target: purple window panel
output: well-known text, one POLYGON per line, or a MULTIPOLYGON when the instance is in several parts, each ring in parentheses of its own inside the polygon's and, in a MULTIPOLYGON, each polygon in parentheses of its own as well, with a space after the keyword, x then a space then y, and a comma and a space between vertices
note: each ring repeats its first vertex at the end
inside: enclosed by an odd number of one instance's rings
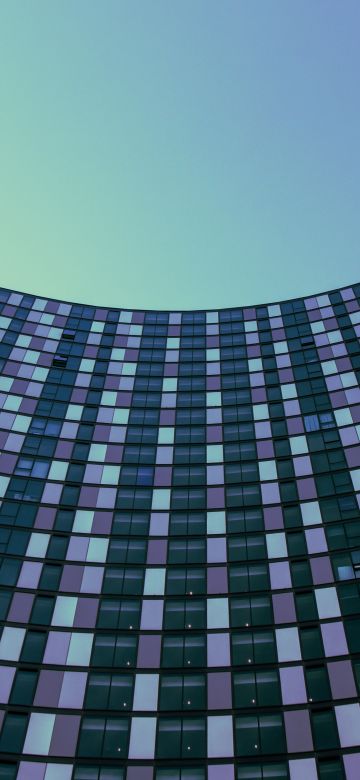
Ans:
POLYGON ((207 570, 207 594, 223 594, 228 592, 227 571, 227 567, 214 567, 210 566, 207 570))
POLYGON ((360 753, 351 753, 353 754, 344 755, 343 759, 346 773, 346 780, 359 780, 360 774, 360 753))
POLYGON ((46 483, 42 496, 42 502, 44 503, 59 504, 63 486, 63 484, 57 483, 52 483, 48 482, 50 483, 46 483))
POLYGON ((332 695, 334 699, 343 699, 357 697, 357 692, 353 674, 351 662, 347 659, 342 661, 332 662, 328 663, 328 670, 332 695))
POLYGON ((39 529, 48 530, 52 529, 55 521, 56 513, 56 508, 40 507, 37 513, 35 524, 35 528, 39 529))
POLYGON ((93 628, 96 623, 97 614, 98 610, 98 599, 88 598, 84 598, 80 597, 77 604, 74 621, 74 626, 80 628, 93 628))
POLYGON ((259 459, 272 458, 274 457, 274 451, 273 442, 270 440, 257 441, 257 454, 259 459))
POLYGON ((73 709, 81 709, 83 705, 87 679, 87 672, 76 672, 68 671, 64 673, 60 696, 59 699, 59 707, 73 709))
POLYGON ((171 426, 175 425, 175 411, 173 410, 167 409, 163 409, 160 413, 160 425, 169 426, 171 426))
POLYGON ((46 768, 46 764, 38 762, 22 761, 19 766, 19 768, 17 776, 17 780, 44 780, 44 777, 46 768))
POLYGON ((16 622, 27 623, 29 620, 34 598, 34 594, 22 593, 17 593, 15 592, 13 596, 10 608, 7 619, 11 622, 16 622))
POLYGON ((286 561, 279 561, 281 562, 270 563, 269 568, 271 587, 272 590, 282 589, 287 588, 291 588, 292 584, 291 579, 289 563, 286 561))
POLYGON ((264 387, 257 387, 251 389, 251 400, 253 404, 260 403, 264 403, 268 400, 267 399, 266 391, 264 387))
POLYGON ((19 588, 26 588, 35 589, 37 588, 41 573, 43 564, 41 562, 29 561, 25 561, 22 565, 17 584, 19 588))
POLYGON ((144 599, 142 603, 141 622, 141 630, 161 630, 162 628, 164 603, 162 599, 144 599))
POLYGON ((360 467, 360 446, 356 446, 348 449, 345 449, 345 454, 347 462, 349 467, 352 468, 360 467))
POLYGON ((87 553, 89 542, 89 538, 80 536, 72 536, 70 538, 66 556, 67 560, 81 561, 85 561, 87 553))
POLYGON ((282 510, 280 506, 275 506, 273 507, 266 507, 264 510, 264 522, 266 530, 276 530, 284 528, 282 510))
POLYGON ((321 557, 311 558, 310 563, 313 581, 314 585, 329 583, 334 581, 334 579, 331 565, 330 560, 328 556, 323 556, 321 557))
POLYGON ((342 747, 349 747, 358 746, 360 743, 360 704, 358 702, 349 704, 334 706, 340 742, 342 747))
MULTIPOLYGON (((355 428, 351 426, 352 427, 340 428, 339 433, 341 440, 341 442, 344 447, 350 445, 354 444, 358 444, 359 440, 355 428)), ((345 452, 347 460, 348 460, 347 453, 345 452)), ((347 465, 350 465, 349 460, 347 465)))
POLYGON ((231 662, 230 657, 230 641, 228 633, 212 633, 207 635, 207 667, 217 667, 230 666, 231 662))
POLYGON ((280 498, 279 487, 277 482, 269 482, 267 483, 261 483, 262 500, 264 504, 280 504, 280 498))
POLYGON ((154 483, 155 486, 171 486, 172 478, 172 468, 164 466, 158 466, 155 468, 154 483))
POLYGON ((216 509, 225 507, 225 493, 223 487, 217 487, 213 488, 207 488, 207 505, 208 509, 216 509))
POLYGON ((12 474, 14 470, 17 459, 17 455, 7 454, 3 453, 0 457, 0 472, 3 474, 12 474))
POLYGON ((96 505, 98 493, 98 489, 94 487, 82 487, 80 492, 79 503, 79 507, 88 507, 92 508, 96 505))
POLYGON ((230 672, 212 672, 207 675, 208 707, 209 710, 224 709, 232 709, 232 699, 231 676, 230 672))
POLYGON ((328 548, 324 530, 321 528, 316 528, 305 530, 305 534, 308 552, 310 554, 316 553, 327 552, 328 548))
POLYGON ((307 710, 303 709, 301 710, 285 711, 284 715, 287 746, 289 753, 306 752, 313 750, 313 746, 310 722, 309 714, 307 710))
POLYGON ((293 593, 284 593, 282 594, 274 594, 272 597, 274 616, 274 622, 278 625, 288 623, 293 623, 297 621, 293 593))
POLYGON ((102 584, 104 573, 104 567, 98 566, 87 566, 84 568, 83 575, 81 585, 81 589, 80 589, 82 593, 90 593, 97 594, 101 592, 102 584))
POLYGON ((147 558, 147 564, 166 564, 167 556, 167 540, 163 539, 158 539, 154 540, 150 539, 148 543, 147 558))
POLYGON ((293 460, 295 475, 297 477, 305 476, 312 473, 312 466, 311 461, 309 456, 305 455, 306 456, 295 457, 293 460))
POLYGON ((92 526, 92 532, 96 534, 100 533, 103 534, 109 534, 111 530, 112 520, 112 513, 108 512, 95 511, 94 518, 92 526))
POLYGON ((80 724, 80 716, 70 715, 62 715, 60 714, 56 716, 51 742, 49 754, 53 756, 68 756, 70 757, 75 755, 77 741, 80 724))
POLYGON ((226 537, 217 537, 211 538, 211 537, 207 539, 207 562, 210 563, 222 562, 226 562, 227 558, 226 541, 226 537))
POLYGON ((65 592, 73 592, 78 593, 80 589, 83 575, 84 567, 80 566, 65 564, 63 570, 59 590, 65 592))
POLYGON ((161 634, 140 634, 139 640, 137 660, 137 668, 157 668, 160 666, 161 648, 161 634))
POLYGON ((231 764, 223 764, 219 765, 208 765, 208 780, 234 780, 234 766, 231 764))
POLYGON ((70 632, 56 631, 50 631, 48 637, 43 660, 43 664, 54 664, 65 665, 68 652, 71 635, 70 632))
POLYGON ((34 706, 57 708, 59 700, 64 674, 62 671, 47 670, 41 670, 34 699, 34 706))
POLYGON ((340 655, 347 655, 349 651, 343 626, 343 622, 338 621, 326 623, 321 624, 321 629, 325 653, 326 657, 330 657, 340 655))
POLYGON ((222 413, 221 408, 211 408, 207 409, 207 424, 209 425, 218 424, 222 422, 222 413))
POLYGON ((11 666, 0 666, 0 704, 7 704, 10 694, 16 670, 16 668, 11 666))
POLYGON ((301 704, 307 702, 307 695, 303 670, 302 666, 289 666, 279 668, 281 686, 283 705, 289 705, 301 704))
POLYGON ((286 421, 288 433, 289 436, 300 434, 304 433, 304 427, 302 419, 299 417, 293 417, 295 418, 290 418, 286 421))
POLYGON ((284 403, 284 407, 285 415, 288 417, 292 417, 300 414, 301 412, 299 404, 299 402, 295 399, 291 400, 285 400, 284 403))
POLYGON ((117 492, 116 488, 100 488, 98 494, 97 502, 96 503, 96 507, 102 509, 113 509, 115 505, 117 492))
POLYGON ((316 485, 314 479, 309 477, 310 478, 298 479, 296 480, 298 489, 299 499, 302 500, 312 499, 317 497, 316 485))
POLYGON ((156 459, 156 464, 161 465, 172 464, 173 460, 173 447, 169 446, 160 446, 157 448, 156 459))
POLYGON ((103 465, 92 464, 88 464, 85 469, 84 482, 90 484, 99 484, 101 480, 103 469, 103 465))
POLYGON ((128 767, 126 776, 126 780, 153 780, 153 767, 147 766, 149 767, 143 766, 131 766, 133 767, 128 767))
POLYGON ((206 439, 207 443, 215 443, 222 442, 223 438, 222 437, 222 429, 220 426, 216 425, 208 425, 206 429, 206 439))

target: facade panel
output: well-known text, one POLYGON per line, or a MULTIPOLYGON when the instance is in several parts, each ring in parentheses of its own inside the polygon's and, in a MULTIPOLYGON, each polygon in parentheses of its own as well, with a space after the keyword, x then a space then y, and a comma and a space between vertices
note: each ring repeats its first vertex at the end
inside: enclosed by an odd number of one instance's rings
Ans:
POLYGON ((0 780, 358 780, 360 769, 360 501, 360 285, 316 296, 262 306, 215 311, 169 312, 115 310, 49 300, 6 290, 0 292, 0 621, 0 780))

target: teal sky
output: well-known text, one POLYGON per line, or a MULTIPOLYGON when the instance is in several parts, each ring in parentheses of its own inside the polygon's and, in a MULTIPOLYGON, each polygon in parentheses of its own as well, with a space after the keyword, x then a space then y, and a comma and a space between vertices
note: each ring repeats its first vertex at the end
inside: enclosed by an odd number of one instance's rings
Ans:
POLYGON ((360 207, 360 0, 68 0, 0 0, 0 283, 4 286, 54 297, 113 306, 156 308, 211 308, 264 302, 316 292, 360 280, 360 207))

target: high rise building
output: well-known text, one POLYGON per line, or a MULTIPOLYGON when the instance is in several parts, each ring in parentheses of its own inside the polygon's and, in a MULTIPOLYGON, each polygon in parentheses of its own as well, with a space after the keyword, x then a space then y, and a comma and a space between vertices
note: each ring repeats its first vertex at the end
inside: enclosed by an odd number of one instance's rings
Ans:
POLYGON ((186 312, 127 311, 66 303, 3 290, 0 297, 0 394, 1 498, 0 779, 10 780, 360 780, 360 512, 360 284, 326 294, 255 307, 186 312))

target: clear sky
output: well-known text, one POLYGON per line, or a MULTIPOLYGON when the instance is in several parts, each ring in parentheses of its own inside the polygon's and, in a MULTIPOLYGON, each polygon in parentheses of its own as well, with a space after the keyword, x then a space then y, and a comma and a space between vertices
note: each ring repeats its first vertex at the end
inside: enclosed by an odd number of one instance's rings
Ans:
POLYGON ((60 0, 0 0, 0 284, 48 296, 130 308, 211 308, 265 302, 328 289, 360 280, 360 45, 360 0, 60 0))

